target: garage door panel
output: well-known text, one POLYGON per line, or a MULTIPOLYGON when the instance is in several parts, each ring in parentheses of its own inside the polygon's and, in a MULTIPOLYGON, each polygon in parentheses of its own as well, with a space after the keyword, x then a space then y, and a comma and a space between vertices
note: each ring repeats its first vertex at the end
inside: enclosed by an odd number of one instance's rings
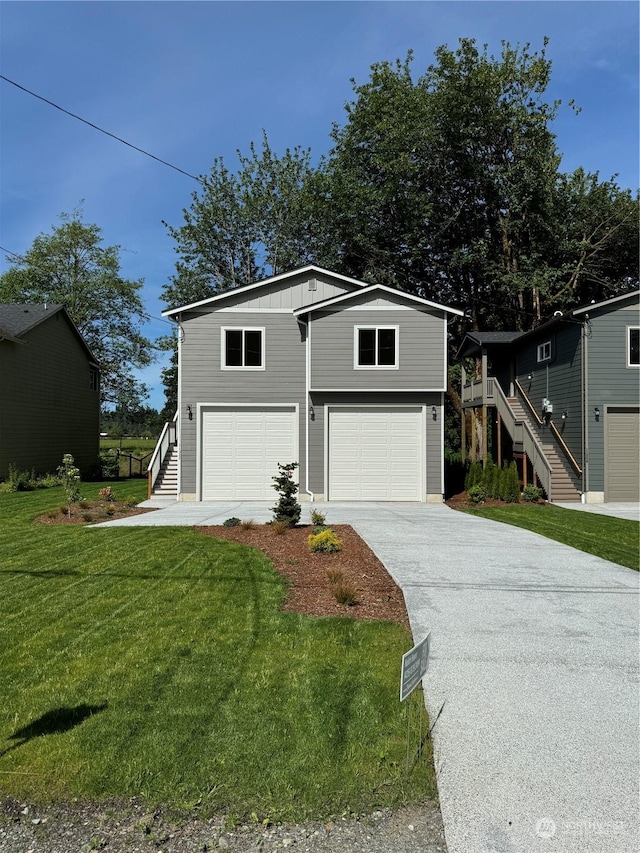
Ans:
POLYGON ((607 445, 605 457, 605 500, 612 502, 640 502, 640 484, 638 474, 640 467, 640 412, 637 407, 628 407, 610 407, 606 414, 607 422, 607 445))
POLYGON ((366 408, 348 407, 329 411, 329 500, 422 500, 423 462, 423 442, 422 411, 420 407, 380 407, 366 408))
POLYGON ((202 420, 202 500, 221 500, 225 499, 246 500, 270 499, 275 496, 272 477, 277 474, 277 465, 282 462, 297 461, 297 415, 294 406, 254 408, 232 410, 231 408, 204 410, 202 420))

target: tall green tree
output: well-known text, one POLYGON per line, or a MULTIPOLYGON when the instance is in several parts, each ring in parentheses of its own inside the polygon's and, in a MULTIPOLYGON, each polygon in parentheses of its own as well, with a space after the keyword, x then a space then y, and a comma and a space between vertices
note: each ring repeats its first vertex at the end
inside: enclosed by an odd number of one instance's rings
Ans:
POLYGON ((61 213, 60 222, 49 234, 39 234, 25 254, 17 259, 12 255, 13 266, 0 276, 0 302, 48 303, 63 303, 101 366, 101 403, 135 406, 148 394, 145 385, 136 378, 133 371, 150 365, 154 356, 154 347, 140 329, 147 316, 141 297, 142 281, 125 280, 120 273, 119 246, 103 246, 100 227, 83 222, 81 211, 77 209, 70 214, 61 213))
POLYGON ((314 237, 314 219, 310 185, 314 172, 310 162, 310 151, 299 148, 287 149, 280 158, 272 149, 264 133, 260 150, 251 142, 249 156, 238 151, 239 167, 235 174, 227 168, 222 158, 216 158, 208 176, 203 177, 201 189, 192 193, 190 208, 183 210, 183 224, 177 227, 164 223, 175 243, 176 273, 163 289, 162 300, 170 306, 188 304, 234 287, 253 282, 269 275, 274 275, 310 261, 313 255, 314 237))

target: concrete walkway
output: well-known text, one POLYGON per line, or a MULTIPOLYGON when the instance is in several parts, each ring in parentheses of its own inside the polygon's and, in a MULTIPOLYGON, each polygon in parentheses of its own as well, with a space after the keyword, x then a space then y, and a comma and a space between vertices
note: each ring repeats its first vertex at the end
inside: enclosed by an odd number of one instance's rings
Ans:
MULTIPOLYGON (((441 806, 449 853, 630 853, 640 849, 638 806, 640 770, 640 727, 638 693, 638 573, 514 527, 456 512, 443 505, 407 504, 306 504, 303 522, 313 507, 327 513, 327 522, 351 524, 376 553, 403 590, 416 642, 430 630, 432 658, 423 688, 434 731, 434 748, 441 806)), ((232 515, 260 522, 271 518, 269 504, 190 504, 173 502, 164 510, 108 524, 216 524, 232 515)))

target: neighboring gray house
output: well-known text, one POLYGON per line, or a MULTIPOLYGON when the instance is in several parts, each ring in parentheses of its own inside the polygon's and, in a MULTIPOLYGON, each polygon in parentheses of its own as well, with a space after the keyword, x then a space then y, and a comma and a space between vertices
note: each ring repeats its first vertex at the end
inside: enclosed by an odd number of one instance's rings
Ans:
POLYGON ((158 490, 172 445, 177 440, 177 493, 180 500, 272 500, 275 496, 272 479, 279 463, 299 462, 300 498, 335 500, 441 501, 443 497, 443 399, 447 384, 447 317, 462 313, 381 285, 370 285, 311 265, 163 313, 179 325, 179 376, 178 411, 175 425, 167 426, 151 468, 151 488, 158 490))
POLYGON ((470 451, 472 457, 487 458, 490 446, 495 461, 515 457, 524 483, 536 476, 550 500, 583 500, 589 502, 640 501, 640 291, 635 291, 555 317, 529 333, 505 332, 468 333, 458 351, 458 359, 476 357, 481 365, 480 378, 469 382, 463 374, 462 404, 471 415, 471 429, 463 429, 463 452, 470 451))
POLYGON ((63 305, 0 304, 0 480, 7 477, 9 465, 42 474, 56 471, 65 453, 71 453, 82 473, 89 472, 97 464, 99 457, 99 366, 63 305))

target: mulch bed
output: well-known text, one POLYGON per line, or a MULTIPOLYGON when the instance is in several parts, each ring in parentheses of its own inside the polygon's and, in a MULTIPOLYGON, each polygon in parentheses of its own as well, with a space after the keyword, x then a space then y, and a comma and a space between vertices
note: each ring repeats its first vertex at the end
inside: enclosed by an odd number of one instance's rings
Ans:
POLYGON ((403 594, 380 561, 353 529, 347 525, 331 525, 343 544, 341 551, 331 553, 313 552, 309 550, 308 537, 314 528, 303 525, 287 529, 285 533, 278 533, 271 524, 256 525, 251 528, 215 526, 195 528, 208 535, 258 548, 272 561, 276 570, 290 581, 287 597, 283 610, 314 616, 346 616, 358 619, 378 619, 396 622, 408 628, 409 624, 403 594), (329 578, 335 578, 337 572, 341 574, 340 583, 351 586, 356 591, 356 603, 350 606, 337 603, 334 591, 337 584, 329 578))
POLYGON ((69 516, 67 506, 62 506, 55 510, 50 511, 35 518, 36 523, 52 525, 87 524, 104 522, 139 514, 155 511, 151 508, 143 508, 130 505, 122 501, 104 501, 84 501, 80 503, 71 505, 71 515, 69 516))

